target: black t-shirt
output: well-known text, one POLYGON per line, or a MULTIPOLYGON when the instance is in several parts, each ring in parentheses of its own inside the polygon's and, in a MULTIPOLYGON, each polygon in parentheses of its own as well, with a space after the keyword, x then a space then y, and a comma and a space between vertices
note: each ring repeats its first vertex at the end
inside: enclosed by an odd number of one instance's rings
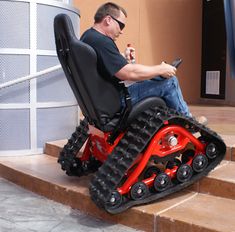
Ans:
POLYGON ((114 78, 115 82, 120 80, 115 77, 115 73, 116 73, 127 64, 127 62, 125 58, 121 55, 114 41, 109 37, 104 35, 92 28, 89 28, 81 37, 81 41, 88 44, 89 45, 96 51, 97 57, 97 68, 100 75, 106 78, 114 78))

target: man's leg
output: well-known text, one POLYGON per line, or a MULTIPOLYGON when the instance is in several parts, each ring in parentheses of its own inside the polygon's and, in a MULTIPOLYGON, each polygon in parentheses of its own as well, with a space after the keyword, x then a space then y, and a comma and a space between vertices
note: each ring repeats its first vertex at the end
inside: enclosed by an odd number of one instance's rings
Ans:
POLYGON ((166 103, 168 107, 174 109, 179 112, 187 116, 191 116, 189 109, 186 103, 183 98, 182 94, 178 81, 176 77, 171 77, 173 78, 166 79, 159 77, 158 77, 153 80, 149 80, 141 82, 136 83, 128 87, 128 89, 132 99, 132 101, 134 104, 139 101, 147 97, 154 96, 156 96, 162 98, 166 103))

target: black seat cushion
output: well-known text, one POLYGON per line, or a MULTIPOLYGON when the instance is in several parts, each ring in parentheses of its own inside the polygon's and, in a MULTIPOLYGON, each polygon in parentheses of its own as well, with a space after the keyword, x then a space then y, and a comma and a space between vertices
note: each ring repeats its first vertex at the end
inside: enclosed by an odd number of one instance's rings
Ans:
POLYGON ((166 104, 163 99, 162 99, 158 97, 148 97, 139 102, 135 104, 128 118, 128 123, 130 123, 135 118, 142 112, 152 107, 157 107, 155 106, 162 107, 166 106, 166 104))
MULTIPOLYGON (((152 107, 165 107, 166 105, 166 104, 163 99, 162 99, 158 97, 148 97, 139 102, 134 105, 129 115, 127 120, 126 125, 127 126, 142 112, 152 107)), ((115 128, 118 123, 119 118, 118 115, 115 117, 105 125, 105 131, 111 131, 115 128)))

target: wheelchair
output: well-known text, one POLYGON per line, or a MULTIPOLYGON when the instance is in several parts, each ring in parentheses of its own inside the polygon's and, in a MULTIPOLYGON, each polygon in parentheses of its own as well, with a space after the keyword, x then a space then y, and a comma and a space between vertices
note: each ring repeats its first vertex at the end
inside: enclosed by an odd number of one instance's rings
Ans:
POLYGON ((71 20, 67 14, 58 14, 54 20, 54 31, 57 55, 69 84, 76 98, 84 118, 71 136, 59 155, 58 162, 67 175, 74 176, 92 175, 89 188, 91 198, 97 206, 112 214, 120 213, 135 205, 146 204, 157 200, 175 192, 183 189, 194 183, 207 174, 219 164, 225 155, 226 147, 220 136, 215 132, 199 123, 195 119, 184 116, 174 110, 168 108, 163 100, 157 97, 149 97, 136 104, 132 105, 128 91, 124 84, 103 78, 97 71, 97 56, 93 48, 79 40, 75 35, 71 20), (123 107, 120 100, 123 96, 125 103, 123 107))

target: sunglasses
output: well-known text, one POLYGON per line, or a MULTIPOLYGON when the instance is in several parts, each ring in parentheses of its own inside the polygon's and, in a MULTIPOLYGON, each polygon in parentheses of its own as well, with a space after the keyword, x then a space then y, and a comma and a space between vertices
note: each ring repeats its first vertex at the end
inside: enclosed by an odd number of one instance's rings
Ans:
POLYGON ((117 22, 119 26, 121 31, 125 28, 125 24, 121 22, 111 15, 109 15, 111 18, 117 22))

